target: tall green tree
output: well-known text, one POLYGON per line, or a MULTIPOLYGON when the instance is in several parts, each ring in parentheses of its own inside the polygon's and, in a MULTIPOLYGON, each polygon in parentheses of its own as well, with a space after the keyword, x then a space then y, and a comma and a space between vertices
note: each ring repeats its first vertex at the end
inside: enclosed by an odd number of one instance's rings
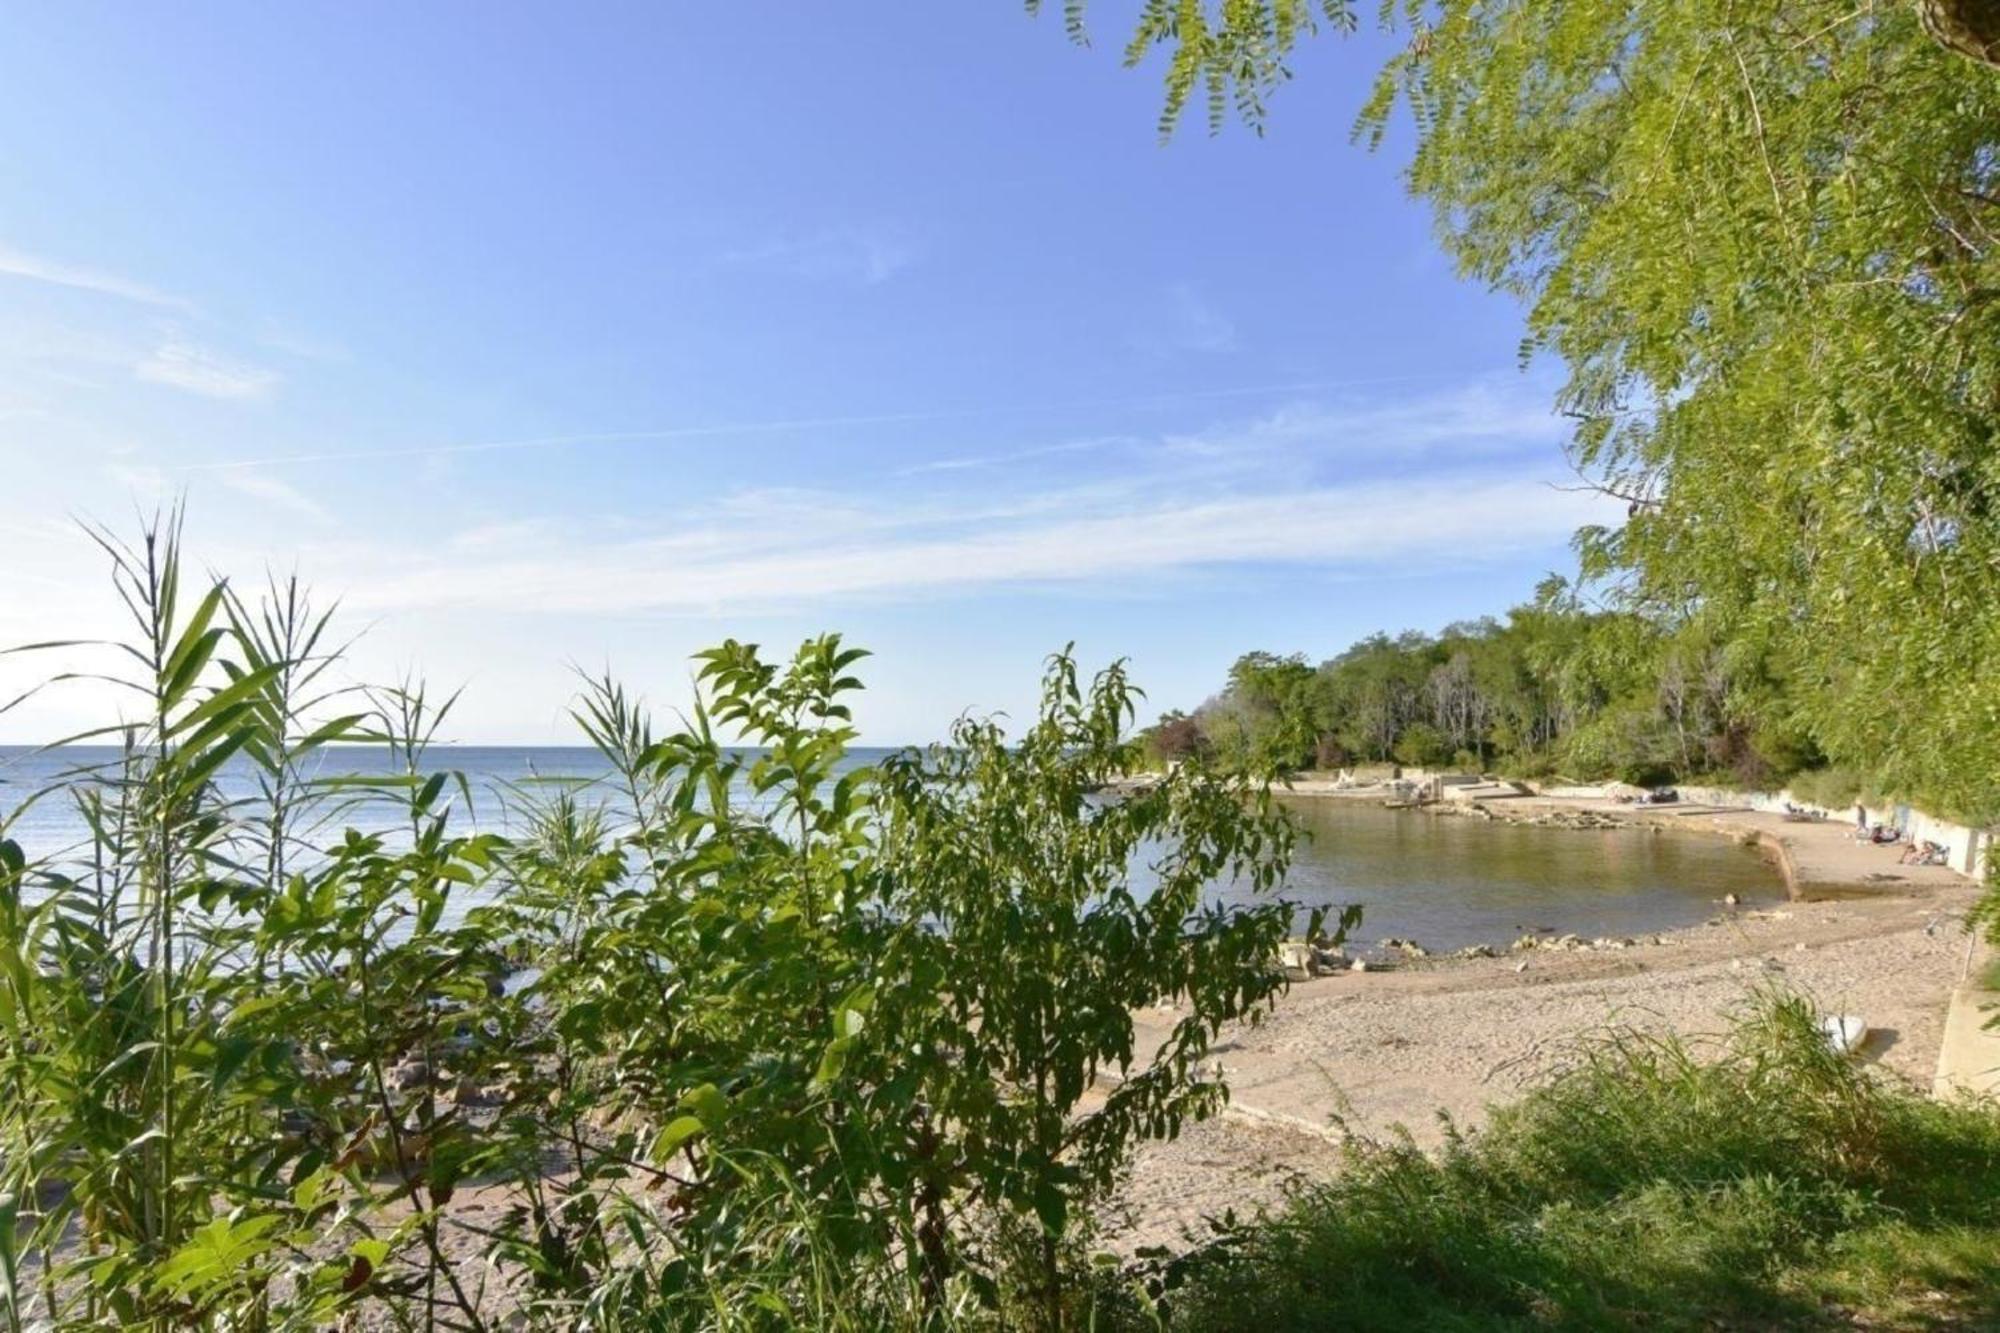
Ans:
MULTIPOLYGON (((1529 304, 1527 351, 1556 354, 1571 371, 1558 405, 1578 420, 1572 458, 1584 478, 1628 503, 1622 527, 1581 533, 1585 575, 1607 580, 1654 613, 1702 619, 1726 641, 1748 642, 1792 682, 1814 744, 1923 804, 1981 818, 2000 813, 2000 536, 2000 18, 1993 0, 1565 0, 1388 0, 1381 16, 1409 40, 1384 71, 1358 130, 1375 144, 1405 107, 1418 135, 1409 183, 1434 205, 1441 239, 1465 273, 1529 304)), ((1316 27, 1349 21, 1347 7, 1285 0, 1149 3, 1127 56, 1167 51, 1169 129, 1193 88, 1208 88, 1213 118, 1233 105, 1254 124, 1297 41, 1316 27)))
MULTIPOLYGON (((1139 66, 1157 53, 1164 57, 1164 99, 1159 125, 1163 137, 1172 135, 1192 101, 1204 107, 1210 130, 1220 130, 1233 112, 1253 128, 1261 128, 1272 94, 1292 77, 1288 61, 1300 41, 1324 31, 1353 32, 1359 25, 1359 10, 1352 0, 1145 0, 1122 52, 1127 66, 1139 66)), ((1850 10, 1819 14, 1819 23, 1854 22, 1893 13, 1912 19, 1940 50, 2000 69, 2000 0, 1866 0, 1850 10)), ((1401 12, 1423 23, 1446 11, 1473 8, 1447 0, 1383 0, 1378 11, 1385 21, 1401 12)), ((1061 0, 1065 30, 1073 43, 1089 45, 1088 0, 1061 0)), ((1045 0, 1024 0, 1030 14, 1050 7, 1045 0)), ((1788 7, 1802 14, 1820 7, 1799 3, 1788 7)), ((1743 6, 1746 21, 1765 6, 1743 6)), ((1494 13, 1517 6, 1503 5, 1480 7, 1494 13)))
POLYGON ((2000 807, 2000 691, 1989 665, 2000 648, 2000 449, 2000 76, 1968 63, 1927 36, 1913 6, 1678 2, 1406 6, 1423 33, 1387 71, 1363 125, 1379 134, 1400 97, 1422 134, 1410 181, 1436 205, 1442 238, 1465 272, 1528 299, 1531 345, 1558 353, 1572 371, 1559 405, 1579 420, 1573 458, 1586 477, 1629 503, 1623 528, 1583 534, 1586 573, 1624 576, 1641 600, 1778 648, 1809 697, 1814 731, 1832 756, 1872 769, 1887 785, 1949 809, 1988 814, 2000 807))

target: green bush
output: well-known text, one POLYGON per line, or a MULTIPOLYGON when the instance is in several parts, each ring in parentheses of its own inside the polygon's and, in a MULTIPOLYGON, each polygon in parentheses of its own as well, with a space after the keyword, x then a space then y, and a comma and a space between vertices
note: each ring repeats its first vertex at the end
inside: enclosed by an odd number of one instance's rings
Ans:
POLYGON ((1880 796, 1869 779, 1858 771, 1841 767, 1826 767, 1793 774, 1787 785, 1796 799, 1831 810, 1840 810, 1859 802, 1877 805, 1882 804, 1880 796))
POLYGON ((1938 1103, 1881 1080, 1829 1049, 1805 1000, 1771 994, 1714 1050, 1626 1031, 1584 1046, 1571 1066, 1474 1134, 1453 1134, 1440 1154, 1425 1154, 1404 1141, 1354 1145, 1338 1178, 1304 1188, 1278 1216, 1225 1230, 1206 1250, 1180 1262, 1168 1301, 1179 1329, 1311 1329, 1693 1328, 1848 1324, 1826 1307, 1834 1299, 1892 1319, 1913 1308, 1969 1328, 2000 1317, 2000 1116, 1989 1106, 1938 1103))
POLYGON ((826 635, 779 662, 735 641, 701 654, 694 712, 666 733, 613 681, 588 681, 576 717, 611 772, 607 781, 530 783, 507 795, 515 838, 468 831, 469 782, 437 767, 431 745, 449 709, 412 683, 358 695, 318 685, 332 658, 296 586, 248 606, 220 582, 183 586, 176 521, 131 548, 104 537, 136 633, 120 654, 145 717, 104 731, 122 744, 114 763, 80 768, 38 799, 75 801, 94 833, 81 854, 0 845, 0 1312, 62 1328, 492 1327, 501 1318, 547 1328, 1060 1327, 1098 1288, 1079 1251, 1092 1205, 1142 1140, 1170 1136, 1223 1105, 1225 1089, 1200 1074, 1218 1028, 1268 1005, 1285 984, 1271 960, 1294 915, 1273 893, 1289 860, 1292 827, 1261 785, 1214 775, 1195 757, 1129 800, 1096 796, 1131 764, 1134 690, 1118 665, 1085 680, 1067 653, 1050 658, 1040 712, 1022 734, 967 718, 948 743, 864 767, 848 763, 857 651, 826 635), (335 740, 387 746, 391 772, 305 776, 335 740), (1172 1000, 1185 1016, 1158 1050, 1139 1048, 1132 1012, 1172 1000), (397 812, 393 834, 342 827, 354 800, 397 812), (230 763, 249 766, 258 794, 228 797, 214 779, 230 763), (1252 890, 1240 906, 1204 901, 1217 878, 1252 890), (455 1202, 477 1186, 505 1205, 476 1217, 455 1202))
POLYGON ((1452 751, 1442 732, 1429 724, 1418 722, 1406 726, 1394 747, 1394 755, 1401 763, 1421 767, 1435 767, 1443 765, 1449 761, 1452 751))
POLYGON ((1632 704, 1623 704, 1609 709, 1578 728, 1560 743, 1561 768, 1588 782, 1622 775, 1635 770, 1646 771, 1667 766, 1667 751, 1650 708, 1632 704))

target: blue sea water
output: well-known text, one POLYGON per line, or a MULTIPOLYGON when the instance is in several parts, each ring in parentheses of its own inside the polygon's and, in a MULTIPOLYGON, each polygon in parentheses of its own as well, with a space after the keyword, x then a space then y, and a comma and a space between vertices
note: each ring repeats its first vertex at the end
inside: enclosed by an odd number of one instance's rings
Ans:
MULTIPOLYGON (((1479 943, 1501 944, 1536 928, 1612 936, 1635 935, 1699 922, 1727 892, 1751 902, 1780 897, 1778 877, 1756 853, 1732 843, 1635 829, 1580 831, 1541 829, 1386 810, 1362 803, 1304 798, 1290 803, 1304 832, 1283 894, 1307 907, 1362 903, 1366 913, 1359 939, 1414 938, 1437 950, 1479 943)), ((587 790, 610 777, 602 756, 589 748, 441 746, 431 750, 429 769, 462 774, 471 805, 454 813, 456 826, 505 834, 518 830, 510 795, 561 782, 587 790)), ((34 858, 58 857, 87 841, 87 828, 73 804, 63 798, 31 799, 66 773, 116 759, 115 749, 76 746, 47 752, 0 746, 0 829, 34 858)), ((393 772, 386 750, 341 746, 321 752, 317 775, 393 772)), ((337 824, 375 832, 399 829, 405 816, 393 802, 366 802, 339 810, 337 824)), ((246 762, 223 768, 217 782, 225 797, 254 797, 257 777, 246 762)), ((844 761, 848 768, 877 762, 888 750, 857 747, 844 761)), ((1226 901, 1239 890, 1219 883, 1213 894, 1226 901)), ((1143 864, 1133 872, 1142 885, 1147 877, 1143 864)))
MULTIPOLYGON (((426 754, 425 772, 451 774, 450 788, 460 808, 454 814, 454 825, 472 831, 509 833, 518 822, 515 797, 560 784, 587 791, 608 781, 612 772, 601 754, 591 747, 527 747, 438 745, 426 754)), ((0 746, 0 827, 33 856, 57 855, 86 841, 89 829, 72 801, 60 797, 36 796, 71 775, 116 764, 120 751, 110 746, 72 746, 50 749, 0 746)), ((322 749, 308 765, 303 776, 318 779, 361 775, 388 776, 400 773, 385 747, 341 746, 322 749)), ((393 802, 379 800, 342 807, 339 823, 372 832, 396 829, 405 821, 402 809, 393 802)), ((252 799, 258 791, 256 771, 246 759, 227 763, 215 776, 219 795, 224 800, 252 799)), ((889 750, 857 746, 842 762, 841 771, 876 762, 889 750)))

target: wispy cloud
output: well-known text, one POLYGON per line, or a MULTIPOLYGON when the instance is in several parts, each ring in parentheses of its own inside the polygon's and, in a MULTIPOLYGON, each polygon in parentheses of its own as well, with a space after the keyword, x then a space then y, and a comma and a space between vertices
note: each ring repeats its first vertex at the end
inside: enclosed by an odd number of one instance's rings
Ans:
POLYGON ((723 265, 811 279, 871 286, 885 282, 911 266, 919 256, 905 230, 892 226, 841 226, 800 233, 788 233, 757 244, 730 249, 719 256, 723 265))
MULTIPOLYGON (((111 514, 187 489, 199 519, 214 507, 242 547, 201 548, 221 569, 242 570, 276 559, 309 572, 322 589, 402 644, 442 623, 468 635, 450 669, 485 671, 509 643, 509 671, 557 634, 596 642, 610 619, 650 622, 616 632, 673 640, 740 630, 745 617, 790 614, 837 625, 856 607, 917 603, 948 619, 970 600, 1004 592, 1103 608, 1107 625, 1136 604, 1385 577, 1415 581, 1516 562, 1541 567, 1582 523, 1620 521, 1622 507, 1550 484, 1568 479, 1548 441, 1564 427, 1529 376, 1442 382, 1434 376, 1368 385, 1353 380, 1235 387, 1102 402, 1146 410, 1087 416, 1038 403, 1038 417, 1016 421, 1012 405, 837 420, 983 421, 978 427, 894 432, 902 450, 929 436, 922 452, 891 454, 856 430, 857 466, 783 472, 806 483, 713 489, 696 479, 681 504, 652 508, 636 493, 620 512, 595 514, 550 507, 534 487, 489 488, 439 511, 435 531, 387 527, 330 496, 354 494, 346 470, 281 466, 269 458, 192 468, 151 447, 98 459, 96 486, 122 497, 101 507, 111 514), (1105 422, 1106 435, 1064 434, 1057 422, 1105 422)), ((801 418, 500 442, 476 447, 538 448, 595 439, 695 439, 798 428, 801 418)), ((26 609, 47 623, 65 623, 88 598, 52 585, 0 608, 0 623, 26 609)), ((66 569, 15 562, 54 579, 66 569)))
MULTIPOLYGON (((217 479, 225 488, 267 507, 306 518, 321 524, 331 524, 335 516, 326 505, 287 481, 267 472, 222 473, 217 479)), ((114 458, 102 464, 103 474, 117 487, 143 503, 158 504, 185 488, 185 480, 156 464, 127 458, 114 458)))
POLYGON ((254 468, 291 464, 336 463, 434 457, 495 452, 524 452, 619 444, 688 442, 721 438, 775 435, 827 429, 985 421, 1114 409, 1155 409, 1235 399, 1436 382, 1437 374, 1415 374, 1266 383, 1105 398, 998 403, 962 408, 926 409, 858 414, 759 419, 610 431, 587 431, 510 439, 425 443, 253 456, 183 466, 191 472, 254 468))
POLYGON ((1338 573, 1475 566, 1507 552, 1559 545, 1582 523, 1615 518, 1597 496, 1556 489, 1552 457, 1521 467, 1561 429, 1531 385, 1476 382, 1424 392, 1331 403, 1307 401, 1186 435, 1115 435, 949 454, 825 490, 748 487, 644 524, 535 524, 502 519, 409 550, 341 553, 341 563, 360 574, 349 604, 379 610, 456 606, 563 614, 731 614, 850 601, 955 595, 998 587, 1104 583, 1140 590, 1206 568, 1270 564, 1338 573), (1057 483, 1034 459, 1111 452, 1061 469, 1057 483))
POLYGON ((332 523, 334 515, 326 506, 288 482, 266 472, 225 472, 217 478, 223 485, 262 504, 306 517, 321 524, 332 523))
POLYGON ((196 310, 191 302, 142 283, 99 270, 36 256, 0 243, 0 275, 105 295, 132 302, 191 314, 196 310))
POLYGON ((1349 486, 1140 507, 943 534, 861 533, 734 555, 725 533, 699 544, 672 538, 543 545, 521 557, 461 550, 449 557, 402 552, 394 572, 363 580, 350 591, 349 604, 377 611, 462 607, 557 614, 746 613, 778 607, 968 592, 1001 586, 1153 581, 1205 567, 1257 564, 1322 567, 1330 572, 1471 566, 1504 552, 1561 542, 1581 523, 1607 517, 1599 497, 1556 490, 1541 481, 1491 479, 1349 486))
POLYGON ((1095 452, 1136 443, 1133 436, 1107 436, 1047 444, 985 454, 952 456, 911 465, 897 470, 896 476, 912 477, 999 467, 1061 455, 1095 452))
POLYGON ((1139 334, 1140 345, 1159 351, 1219 352, 1231 349, 1237 345, 1237 329, 1234 321, 1190 284, 1178 283, 1168 289, 1163 306, 1139 334))
POLYGON ((1546 388, 1522 376, 1483 378, 1414 395, 1331 401, 1306 399, 1278 408, 1255 419, 1169 436, 1167 447, 1190 456, 1237 456, 1253 452, 1287 453, 1339 444, 1348 456, 1422 453, 1426 451, 1480 452, 1498 448, 1530 448, 1539 452, 1568 435, 1570 424, 1551 409, 1546 388))
POLYGON ((276 320, 266 319, 259 324, 255 336, 260 344, 277 352, 302 360, 333 364, 348 363, 354 358, 348 348, 338 342, 305 334, 276 320))
POLYGON ((154 502, 171 493, 172 486, 166 474, 157 466, 113 460, 103 466, 104 473, 114 485, 132 497, 143 502, 154 502))
POLYGON ((139 379, 218 399, 243 400, 263 397, 275 387, 279 377, 267 370, 240 363, 176 335, 168 337, 134 368, 139 379))

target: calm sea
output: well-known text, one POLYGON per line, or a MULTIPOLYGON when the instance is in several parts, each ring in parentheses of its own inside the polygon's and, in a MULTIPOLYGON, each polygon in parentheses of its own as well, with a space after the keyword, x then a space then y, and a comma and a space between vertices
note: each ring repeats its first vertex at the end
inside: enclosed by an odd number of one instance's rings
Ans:
MULTIPOLYGON (((426 771, 462 774, 471 805, 454 816, 471 830, 504 833, 514 831, 510 796, 562 784, 586 790, 609 779, 610 771, 602 756, 590 747, 439 746, 428 752, 426 771)), ((0 822, 19 811, 8 834, 32 855, 49 855, 77 845, 87 837, 87 828, 73 804, 59 797, 30 801, 33 794, 80 770, 111 764, 119 755, 114 747, 74 746, 40 751, 24 747, 0 747, 0 822)), ((389 775, 398 772, 385 748, 344 745, 321 750, 310 763, 305 776, 389 775)), ((403 823, 402 809, 391 802, 372 802, 344 807, 340 822, 369 831, 393 830, 403 823)), ((258 792, 256 773, 246 759, 224 765, 215 781, 226 799, 251 798, 258 792)), ((845 760, 842 771, 877 761, 887 749, 858 747, 845 760)))
MULTIPOLYGON (((1305 906, 1363 904, 1362 941, 1413 937, 1434 950, 1508 941, 1529 930, 1544 929, 1617 937, 1692 924, 1712 913, 1716 900, 1732 891, 1746 901, 1776 900, 1783 892, 1775 874, 1757 853, 1729 842, 1635 830, 1553 830, 1386 810, 1366 803, 1302 798, 1289 802, 1305 831, 1285 893, 1305 906)), ((586 786, 608 777, 603 758, 589 748, 451 746, 431 751, 431 769, 462 773, 473 800, 466 821, 480 831, 511 832, 509 792, 561 782, 586 786)), ((73 806, 59 797, 21 805, 71 769, 116 758, 109 748, 73 747, 49 753, 0 746, 0 824, 13 817, 6 833, 34 857, 55 856, 86 841, 86 828, 73 806)), ((322 752, 319 775, 391 772, 386 751, 343 746, 322 752)), ((340 823, 376 831, 398 828, 402 817, 392 804, 362 805, 342 811, 340 823)), ((218 775, 224 795, 248 797, 256 793, 255 777, 247 764, 235 764, 218 775)), ((846 760, 849 768, 874 762, 889 751, 858 747, 846 760)), ((1235 890, 1218 884, 1215 894, 1226 901, 1235 890)))

